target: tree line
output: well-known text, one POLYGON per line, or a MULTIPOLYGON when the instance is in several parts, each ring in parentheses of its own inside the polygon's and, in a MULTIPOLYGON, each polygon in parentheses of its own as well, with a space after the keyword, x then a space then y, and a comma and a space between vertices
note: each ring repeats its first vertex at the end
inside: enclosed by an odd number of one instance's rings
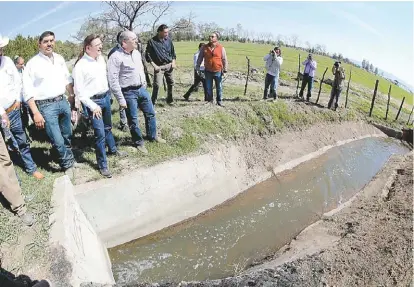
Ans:
MULTIPOLYGON (((20 56, 27 60, 31 58, 38 53, 38 41, 39 37, 30 37, 32 36, 24 37, 19 34, 14 39, 10 40, 9 44, 5 48, 5 55, 7 55, 13 59, 16 56, 20 56)), ((62 55, 66 61, 68 61, 78 56, 80 52, 80 45, 69 41, 61 42, 63 41, 56 41, 54 51, 62 55)))

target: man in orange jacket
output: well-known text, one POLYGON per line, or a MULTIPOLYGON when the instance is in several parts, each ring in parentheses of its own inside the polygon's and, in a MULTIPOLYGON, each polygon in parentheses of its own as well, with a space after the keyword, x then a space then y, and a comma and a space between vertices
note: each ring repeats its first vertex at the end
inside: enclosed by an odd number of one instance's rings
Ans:
POLYGON ((205 73, 205 77, 207 94, 207 98, 208 102, 213 103, 213 93, 212 89, 213 85, 213 78, 216 86, 216 97, 217 105, 223 106, 222 101, 222 79, 223 73, 226 73, 228 64, 227 59, 226 52, 223 46, 218 43, 219 35, 218 31, 210 34, 209 39, 209 43, 203 46, 200 51, 197 62, 196 70, 199 72, 201 63, 202 63, 204 59, 205 73))

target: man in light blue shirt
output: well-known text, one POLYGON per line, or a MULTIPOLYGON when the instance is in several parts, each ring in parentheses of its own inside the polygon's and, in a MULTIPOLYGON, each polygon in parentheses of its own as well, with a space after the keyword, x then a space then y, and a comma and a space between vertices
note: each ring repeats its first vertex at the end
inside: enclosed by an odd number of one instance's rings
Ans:
POLYGON ((311 92, 313 84, 313 80, 315 75, 316 67, 317 69, 317 64, 315 60, 313 60, 313 58, 312 54, 309 54, 307 59, 301 64, 305 65, 305 66, 301 88, 299 95, 300 98, 303 98, 303 93, 306 86, 307 85, 308 86, 306 99, 308 102, 311 96, 311 92))

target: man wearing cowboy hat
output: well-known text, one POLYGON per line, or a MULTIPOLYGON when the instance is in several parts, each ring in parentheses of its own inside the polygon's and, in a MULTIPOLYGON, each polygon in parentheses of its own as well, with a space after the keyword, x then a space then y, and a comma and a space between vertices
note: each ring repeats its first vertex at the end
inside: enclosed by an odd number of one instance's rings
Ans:
POLYGON ((20 153, 20 157, 24 165, 25 171, 38 179, 42 179, 45 177, 37 169, 37 167, 32 158, 30 149, 30 145, 23 127, 20 110, 21 102, 21 92, 22 88, 21 83, 21 78, 12 60, 8 57, 3 55, 3 50, 10 40, 7 38, 0 38, 0 105, 5 112, 2 116, 2 120, 9 126, 4 129, 10 128, 9 129, 12 135, 13 147, 14 145, 13 152, 20 153))

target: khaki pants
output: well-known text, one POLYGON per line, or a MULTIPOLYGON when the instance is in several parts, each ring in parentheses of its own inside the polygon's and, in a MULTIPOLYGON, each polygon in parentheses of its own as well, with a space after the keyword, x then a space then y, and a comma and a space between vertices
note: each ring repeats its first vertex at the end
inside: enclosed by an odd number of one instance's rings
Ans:
POLYGON ((10 158, 4 141, 2 136, 0 134, 0 191, 4 197, 9 203, 12 211, 19 215, 23 215, 26 211, 25 203, 22 196, 21 191, 15 172, 12 162, 10 158))
POLYGON ((169 103, 173 102, 173 88, 174 84, 173 71, 174 70, 171 66, 171 64, 166 64, 168 65, 160 66, 161 70, 158 72, 154 72, 153 88, 152 95, 152 102, 154 106, 156 102, 158 97, 159 88, 163 85, 163 81, 164 75, 166 80, 167 86, 167 103, 169 103))

